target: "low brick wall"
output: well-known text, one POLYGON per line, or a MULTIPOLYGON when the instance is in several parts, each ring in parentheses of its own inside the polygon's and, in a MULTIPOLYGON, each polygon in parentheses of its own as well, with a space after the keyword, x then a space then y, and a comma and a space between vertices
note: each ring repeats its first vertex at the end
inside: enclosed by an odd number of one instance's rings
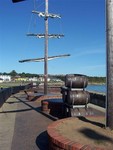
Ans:
MULTIPOLYGON (((104 150, 106 149, 95 147, 91 147, 93 146, 89 144, 91 143, 88 143, 88 145, 81 144, 80 141, 78 142, 71 140, 67 138, 58 132, 57 127, 60 123, 65 122, 65 120, 73 119, 71 118, 67 118, 65 119, 61 119, 54 122, 48 126, 47 130, 49 141, 49 150, 104 150)), ((76 124, 75 127, 76 129, 76 124)))
POLYGON ((39 101, 51 99, 58 99, 62 98, 62 95, 39 95, 41 96, 37 97, 38 102, 39 101))

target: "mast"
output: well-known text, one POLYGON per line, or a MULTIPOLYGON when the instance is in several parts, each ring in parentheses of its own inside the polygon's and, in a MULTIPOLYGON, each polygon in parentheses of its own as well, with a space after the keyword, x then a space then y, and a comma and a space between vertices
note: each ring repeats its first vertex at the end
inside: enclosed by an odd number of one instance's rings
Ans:
POLYGON ((62 34, 48 34, 48 20, 49 16, 51 18, 60 18, 62 17, 58 14, 48 13, 48 0, 45 0, 45 12, 42 12, 34 10, 31 12, 36 14, 40 17, 43 17, 45 21, 45 33, 40 34, 28 33, 27 36, 34 36, 38 38, 45 38, 45 43, 44 58, 44 93, 45 95, 49 92, 47 92, 48 82, 47 84, 48 76, 48 39, 51 38, 59 38, 65 36, 62 34))
POLYGON ((48 16, 47 18, 48 14, 48 0, 45 0, 45 53, 44 66, 44 94, 47 94, 47 90, 48 84, 47 85, 48 75, 48 16))
POLYGON ((48 85, 47 81, 48 79, 48 38, 59 38, 65 36, 61 34, 48 34, 48 20, 49 16, 51 18, 60 18, 62 17, 58 14, 48 13, 48 0, 45 0, 45 12, 33 11, 31 12, 36 14, 40 17, 44 17, 45 23, 45 33, 43 34, 37 34, 29 33, 26 35, 30 36, 34 36, 38 38, 45 38, 45 43, 44 58, 44 93, 45 95, 49 92, 47 92, 48 87, 47 89, 48 85))

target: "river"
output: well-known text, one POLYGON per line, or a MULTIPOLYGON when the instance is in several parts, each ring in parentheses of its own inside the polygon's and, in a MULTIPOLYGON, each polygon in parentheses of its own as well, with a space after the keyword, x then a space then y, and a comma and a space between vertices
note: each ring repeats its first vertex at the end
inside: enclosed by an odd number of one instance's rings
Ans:
POLYGON ((101 93, 106 93, 106 85, 104 84, 102 85, 88 85, 86 89, 86 90, 91 91, 93 91, 101 93))

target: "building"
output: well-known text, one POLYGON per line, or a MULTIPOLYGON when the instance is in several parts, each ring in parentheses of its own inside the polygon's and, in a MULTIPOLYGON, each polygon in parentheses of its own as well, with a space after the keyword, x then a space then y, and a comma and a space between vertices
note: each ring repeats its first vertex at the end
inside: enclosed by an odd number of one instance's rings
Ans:
MULTIPOLYGON (((41 75, 38 79, 38 81, 43 82, 44 82, 44 77, 42 76, 41 75)), ((48 83, 50 80, 49 76, 47 79, 48 83)))
POLYGON ((0 75, 0 80, 1 78, 2 82, 10 82, 11 80, 11 76, 9 75, 0 75))
POLYGON ((36 82, 38 81, 38 78, 36 77, 32 77, 28 79, 29 81, 36 82))
POLYGON ((3 81, 2 77, 1 79, 0 77, 0 83, 4 82, 3 81))

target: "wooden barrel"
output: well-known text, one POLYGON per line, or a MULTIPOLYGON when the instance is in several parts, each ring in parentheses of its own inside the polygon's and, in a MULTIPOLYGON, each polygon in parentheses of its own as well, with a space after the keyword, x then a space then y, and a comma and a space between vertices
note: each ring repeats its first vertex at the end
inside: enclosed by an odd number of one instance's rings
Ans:
POLYGON ((86 88, 88 84, 88 80, 87 76, 79 74, 67 74, 65 77, 65 86, 71 88, 86 88))
POLYGON ((84 105, 88 104, 88 103, 90 100, 90 96, 89 92, 85 91, 77 90, 75 91, 67 91, 67 104, 72 105, 84 105))

